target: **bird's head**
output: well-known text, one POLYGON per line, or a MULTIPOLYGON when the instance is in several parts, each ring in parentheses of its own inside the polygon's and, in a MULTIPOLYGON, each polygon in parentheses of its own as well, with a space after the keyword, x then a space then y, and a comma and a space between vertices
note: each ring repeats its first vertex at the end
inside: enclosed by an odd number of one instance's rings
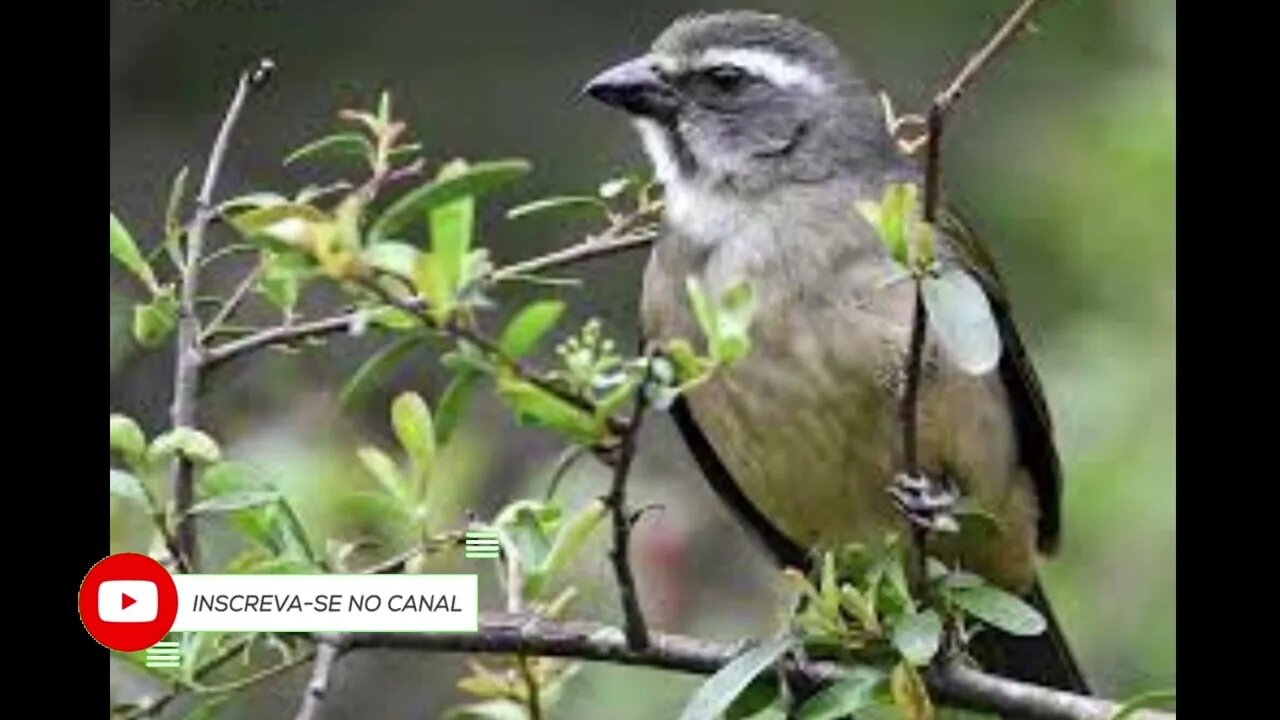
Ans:
POLYGON ((882 108, 872 90, 849 69, 836 46, 823 34, 794 20, 746 10, 689 16, 676 21, 659 36, 648 53, 606 69, 587 84, 583 92, 632 116, 659 180, 667 184, 682 181, 710 182, 745 191, 763 191, 782 182, 818 182, 867 162, 882 162, 895 151, 885 126, 882 108))

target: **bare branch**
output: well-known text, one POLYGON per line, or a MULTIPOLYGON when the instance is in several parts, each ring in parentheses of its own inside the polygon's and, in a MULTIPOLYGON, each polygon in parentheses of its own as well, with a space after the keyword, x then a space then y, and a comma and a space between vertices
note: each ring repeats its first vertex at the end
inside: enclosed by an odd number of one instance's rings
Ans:
POLYGON ((924 197, 924 219, 932 223, 936 218, 940 173, 940 148, 945 116, 962 94, 976 78, 979 72, 1015 38, 1041 0, 1024 0, 1021 4, 1004 22, 978 52, 971 56, 950 83, 936 95, 927 117, 926 166, 924 197))
POLYGON ((647 406, 646 388, 652 372, 652 355, 647 353, 644 377, 636 387, 634 407, 627 430, 623 436, 615 464, 611 490, 604 500, 612 517, 613 540, 610 557, 618 587, 628 647, 634 650, 644 649, 649 643, 647 626, 640 603, 633 573, 630 565, 629 542, 634 521, 627 506, 626 485, 635 454, 638 436, 647 406))
MULTIPOLYGON (((182 273, 180 307, 181 317, 177 338, 173 403, 171 413, 173 427, 194 427, 196 423, 202 354, 201 331, 197 308, 199 293, 199 279, 206 229, 215 212, 212 200, 232 133, 238 120, 250 89, 260 84, 273 65, 264 59, 242 74, 213 144, 204 177, 196 201, 195 217, 187 236, 185 262, 182 273)), ((194 469, 191 462, 179 453, 172 478, 173 495, 178 519, 176 535, 178 549, 192 571, 198 568, 197 539, 194 519, 187 512, 194 500, 194 469)))
MULTIPOLYGON (((649 633, 650 642, 642 650, 630 647, 621 629, 592 622, 557 622, 529 615, 481 614, 477 634, 377 633, 329 634, 316 636, 318 640, 334 643, 344 651, 374 648, 413 651, 487 654, 517 654, 573 658, 707 675, 712 674, 731 660, 742 646, 659 632, 649 633)), ((1121 708, 1114 702, 1057 691, 999 677, 954 664, 928 671, 924 677, 930 691, 944 702, 959 707, 1034 720, 1108 720, 1121 708)), ((785 670, 793 680, 822 683, 840 679, 848 669, 836 663, 813 661, 786 663, 785 670)), ((1173 720, 1174 714, 1155 711, 1140 711, 1131 716, 1135 720, 1173 720)))
POLYGON ((262 275, 264 268, 262 263, 258 263, 245 275, 229 297, 221 306, 212 319, 208 322, 200 336, 200 343, 207 343, 223 325, 235 312, 262 275))
POLYGON ((646 247, 652 243, 658 234, 654 229, 642 229, 620 235, 608 232, 596 238, 592 238, 566 248, 537 257, 514 263, 495 270, 490 276, 491 281, 499 282, 510 280, 520 276, 575 264, 588 260, 613 255, 632 249, 646 247))
POLYGON ((331 683, 331 677, 341 653, 340 647, 334 643, 319 640, 314 658, 312 674, 304 692, 295 720, 315 720, 319 718, 331 683))
POLYGON ((207 350, 204 354, 204 362, 206 366, 213 367, 245 354, 270 346, 285 343, 291 343, 350 330, 353 325, 359 322, 366 311, 355 311, 348 313, 311 321, 273 327, 223 344, 207 350))

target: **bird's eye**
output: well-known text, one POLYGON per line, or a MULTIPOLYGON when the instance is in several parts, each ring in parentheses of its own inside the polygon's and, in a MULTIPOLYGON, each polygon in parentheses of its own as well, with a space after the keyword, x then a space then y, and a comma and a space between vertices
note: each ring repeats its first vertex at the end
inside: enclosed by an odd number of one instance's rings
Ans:
POLYGON ((705 70, 704 75, 717 89, 723 92, 733 92, 744 86, 749 78, 748 72, 737 66, 728 64, 714 66, 705 70))

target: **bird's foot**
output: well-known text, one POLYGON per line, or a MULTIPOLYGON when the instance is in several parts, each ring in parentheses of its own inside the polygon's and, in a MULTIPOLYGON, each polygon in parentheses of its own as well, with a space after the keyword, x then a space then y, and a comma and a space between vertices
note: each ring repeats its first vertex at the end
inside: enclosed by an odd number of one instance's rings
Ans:
POLYGON ((959 491, 951 482, 939 483, 924 475, 913 476, 905 473, 899 473, 895 477, 888 490, 895 504, 912 525, 925 531, 944 532, 959 532, 959 524, 953 513, 960 499, 959 491))

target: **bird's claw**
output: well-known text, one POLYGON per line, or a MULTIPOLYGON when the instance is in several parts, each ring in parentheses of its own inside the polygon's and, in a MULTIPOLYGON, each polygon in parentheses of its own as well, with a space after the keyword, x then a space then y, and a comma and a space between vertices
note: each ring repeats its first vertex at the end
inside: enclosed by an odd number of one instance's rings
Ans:
POLYGON ((914 526, 926 530, 942 532, 958 532, 959 525, 952 512, 961 498, 954 485, 937 483, 923 475, 912 476, 905 473, 899 473, 895 477, 888 490, 896 506, 914 526))

